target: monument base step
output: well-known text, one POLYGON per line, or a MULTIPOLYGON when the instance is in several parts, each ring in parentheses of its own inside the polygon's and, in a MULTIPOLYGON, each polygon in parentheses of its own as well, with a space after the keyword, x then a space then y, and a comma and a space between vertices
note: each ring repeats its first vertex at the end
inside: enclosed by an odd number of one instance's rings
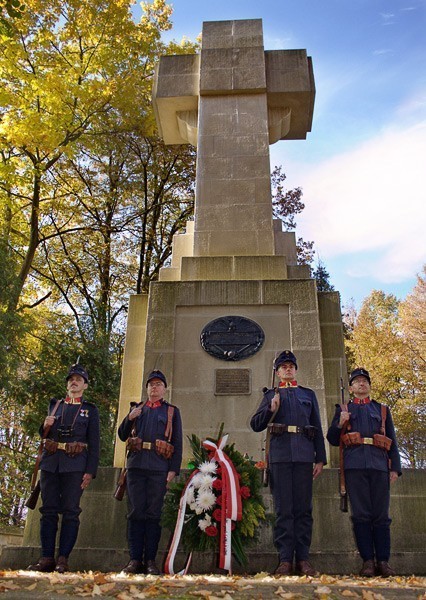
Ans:
MULTIPOLYGON (((75 548, 69 560, 70 569, 74 571, 84 571, 119 572, 127 563, 129 559, 127 550, 112 548, 75 548)), ((361 560, 356 552, 311 552, 312 563, 319 572, 334 575, 349 575, 358 573, 361 566, 361 560)), ((1 547, 0 554, 0 565, 2 569, 18 570, 27 568, 29 564, 36 562, 40 555, 40 547, 18 546, 1 547)), ((425 576, 426 551, 394 553, 390 562, 398 575, 410 575, 425 576)), ((251 575, 261 572, 273 572, 278 564, 278 558, 276 552, 259 552, 255 550, 248 552, 249 564, 245 570, 233 559, 232 570, 234 574, 246 574, 251 575)), ((194 553, 189 574, 225 573, 217 565, 217 555, 211 552, 194 553)), ((175 571, 182 569, 187 556, 182 552, 178 552, 175 561, 175 571)), ((159 554, 158 563, 164 560, 165 554, 159 554)))

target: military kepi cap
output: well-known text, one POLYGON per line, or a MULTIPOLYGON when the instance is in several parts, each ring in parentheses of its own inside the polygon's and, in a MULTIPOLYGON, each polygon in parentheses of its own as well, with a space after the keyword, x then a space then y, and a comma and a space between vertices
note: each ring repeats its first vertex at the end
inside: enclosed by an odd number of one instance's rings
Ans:
POLYGON ((153 370, 148 376, 146 382, 146 387, 150 381, 154 379, 159 379, 164 383, 165 387, 167 387, 167 383, 165 375, 159 370, 153 370))
POLYGON ((70 367, 70 368, 66 377, 66 382, 73 375, 80 375, 85 381, 87 384, 89 380, 87 371, 79 364, 75 364, 70 367))
POLYGON ((290 362, 294 364, 297 370, 297 361, 295 356, 291 351, 287 350, 282 352, 281 352, 274 362, 274 368, 276 371, 279 367, 279 366, 286 362, 290 362))
POLYGON ((371 381, 369 373, 366 369, 362 368, 356 368, 351 372, 349 381, 349 385, 353 385, 352 384, 353 381, 356 377, 361 376, 365 377, 368 381, 371 386, 371 381))

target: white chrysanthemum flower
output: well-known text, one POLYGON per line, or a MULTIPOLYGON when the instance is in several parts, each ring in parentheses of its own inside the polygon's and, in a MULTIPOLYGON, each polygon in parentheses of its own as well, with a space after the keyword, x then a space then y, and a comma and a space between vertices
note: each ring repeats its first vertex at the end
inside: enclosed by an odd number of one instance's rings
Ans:
POLYGON ((201 484, 202 478, 205 476, 200 472, 199 472, 195 474, 191 481, 192 484, 195 489, 199 488, 201 484))
POLYGON ((202 463, 199 467, 199 471, 204 474, 215 474, 217 469, 217 463, 214 461, 207 461, 202 463))
POLYGON ((197 509, 197 505, 195 501, 190 503, 188 501, 188 503, 191 510, 194 511, 197 509))
POLYGON ((214 479, 210 474, 204 474, 201 479, 200 482, 199 489, 201 494, 201 491, 207 491, 211 490, 214 479))
POLYGON ((204 519, 200 519, 198 523, 199 528, 203 531, 205 531, 205 529, 211 525, 211 516, 207 514, 208 515, 205 515, 204 519))
POLYGON ((216 501, 216 497, 214 493, 210 491, 205 490, 205 491, 200 492, 196 501, 196 504, 200 507, 202 511, 204 511, 208 510, 213 507, 216 501))
POLYGON ((190 504, 195 501, 195 492, 193 487, 191 485, 187 490, 187 504, 190 504))

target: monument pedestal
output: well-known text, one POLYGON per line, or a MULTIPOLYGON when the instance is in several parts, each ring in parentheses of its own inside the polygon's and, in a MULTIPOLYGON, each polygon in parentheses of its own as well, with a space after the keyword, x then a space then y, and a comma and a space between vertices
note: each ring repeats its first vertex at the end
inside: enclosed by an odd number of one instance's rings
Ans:
MULTIPOLYGON (((104 467, 83 496, 82 504, 81 527, 76 546, 70 558, 70 566, 72 570, 120 571, 128 561, 126 534, 126 497, 121 503, 112 498, 119 469, 104 467)), ((351 529, 349 514, 340 512, 339 505, 337 469, 325 469, 319 479, 314 482, 313 506, 314 525, 311 552, 312 562, 320 572, 331 574, 350 574, 359 572, 361 562, 356 551, 351 529)), ((399 575, 426 575, 426 530, 424 516, 426 489, 426 471, 404 470, 403 475, 391 488, 392 546, 391 564, 399 575)), ((22 546, 1 547, 0 564, 1 569, 24 569, 39 558, 39 510, 29 512, 22 546)), ((248 549, 249 564, 245 572, 233 558, 233 573, 248 573, 269 572, 275 569, 278 558, 272 542, 272 525, 269 521, 259 529, 259 538, 256 544, 248 549)), ((217 556, 213 553, 194 553, 190 573, 225 573, 217 568, 217 556)), ((171 533, 164 529, 157 562, 164 561, 171 533)), ((267 487, 263 489, 264 500, 268 513, 272 515, 272 498, 267 487)), ((178 551, 175 562, 175 569, 182 568, 186 557, 184 551, 178 551)))

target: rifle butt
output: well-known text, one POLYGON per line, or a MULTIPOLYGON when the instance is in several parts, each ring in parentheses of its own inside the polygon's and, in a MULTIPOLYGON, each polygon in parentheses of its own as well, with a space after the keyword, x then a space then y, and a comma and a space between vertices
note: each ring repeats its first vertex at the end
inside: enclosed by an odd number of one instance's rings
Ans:
POLYGON ((31 493, 29 497, 25 503, 25 505, 28 509, 33 510, 35 509, 37 504, 41 489, 40 488, 40 482, 38 481, 35 487, 31 492, 31 493))
POLYGON ((126 491, 127 483, 126 484, 127 476, 127 470, 123 469, 120 474, 113 496, 116 500, 121 501, 123 500, 124 495, 126 491))

